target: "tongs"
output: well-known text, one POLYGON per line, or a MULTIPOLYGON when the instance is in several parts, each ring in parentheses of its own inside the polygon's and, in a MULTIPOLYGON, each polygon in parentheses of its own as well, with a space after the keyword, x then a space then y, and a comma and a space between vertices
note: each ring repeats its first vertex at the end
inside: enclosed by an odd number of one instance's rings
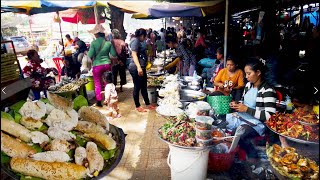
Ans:
POLYGON ((214 140, 221 140, 237 137, 235 136, 228 136, 224 137, 213 137, 214 140))

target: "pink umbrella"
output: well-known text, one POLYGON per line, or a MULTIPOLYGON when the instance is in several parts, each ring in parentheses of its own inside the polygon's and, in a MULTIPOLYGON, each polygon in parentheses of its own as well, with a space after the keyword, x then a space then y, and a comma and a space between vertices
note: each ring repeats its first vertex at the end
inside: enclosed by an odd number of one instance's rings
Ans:
MULTIPOLYGON (((95 17, 93 8, 88 8, 84 9, 70 9, 65 11, 61 11, 59 12, 60 16, 63 21, 72 23, 77 24, 80 22, 83 24, 95 24, 95 17)), ((105 18, 101 16, 99 18, 99 23, 103 23, 105 22, 105 18)))

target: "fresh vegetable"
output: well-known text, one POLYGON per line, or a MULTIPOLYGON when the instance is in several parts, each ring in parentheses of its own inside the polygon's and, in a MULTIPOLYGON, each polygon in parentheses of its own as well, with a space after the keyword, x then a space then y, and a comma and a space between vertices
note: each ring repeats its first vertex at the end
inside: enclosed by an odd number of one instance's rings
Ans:
POLYGON ((36 153, 43 152, 43 150, 38 144, 33 144, 31 147, 33 148, 38 152, 36 153))
POLYGON ((8 113, 1 111, 1 118, 6 118, 6 119, 14 121, 15 119, 8 113))
POLYGON ((77 96, 74 100, 74 110, 78 111, 81 107, 86 106, 88 106, 88 102, 86 98, 84 96, 81 95, 77 96))
POLYGON ((107 160, 112 158, 113 157, 114 157, 116 150, 116 149, 109 150, 105 150, 99 147, 98 146, 98 150, 99 152, 102 156, 104 160, 107 160))
POLYGON ((7 163, 9 163, 11 158, 3 152, 1 150, 1 162, 2 164, 7 163))
POLYGON ((26 101, 22 100, 16 103, 11 106, 10 105, 10 109, 16 112, 20 112, 19 111, 23 105, 26 101))
POLYGON ((51 104, 50 101, 46 98, 41 98, 40 101, 41 101, 47 104, 47 103, 51 104))

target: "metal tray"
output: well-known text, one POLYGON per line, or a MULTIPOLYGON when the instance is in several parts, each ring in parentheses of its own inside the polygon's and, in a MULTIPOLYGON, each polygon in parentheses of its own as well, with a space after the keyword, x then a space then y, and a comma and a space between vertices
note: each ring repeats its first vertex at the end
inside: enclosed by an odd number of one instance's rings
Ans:
POLYGON ((281 136, 292 141, 303 144, 307 144, 318 145, 319 143, 320 142, 316 142, 308 141, 304 140, 291 137, 283 135, 275 131, 267 125, 266 125, 271 131, 279 135, 280 136, 281 136))
MULTIPOLYGON (((101 173, 100 171, 100 173, 99 176, 92 178, 87 177, 86 179, 90 179, 95 180, 101 179, 110 173, 119 163, 123 155, 125 147, 125 135, 122 129, 110 124, 110 133, 112 133, 114 138, 117 143, 117 150, 114 157, 109 160, 108 163, 101 173)), ((7 175, 16 180, 20 180, 20 176, 17 176, 11 169, 9 164, 1 164, 1 168, 7 175)))
POLYGON ((184 90, 180 90, 180 101, 183 102, 190 102, 199 101, 203 100, 206 96, 206 94, 205 93, 193 90, 189 90, 183 89, 184 90))

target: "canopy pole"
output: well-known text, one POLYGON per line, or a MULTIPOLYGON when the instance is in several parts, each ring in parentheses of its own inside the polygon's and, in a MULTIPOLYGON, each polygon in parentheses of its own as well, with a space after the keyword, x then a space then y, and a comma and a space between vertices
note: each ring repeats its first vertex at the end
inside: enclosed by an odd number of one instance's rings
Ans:
POLYGON ((79 16, 77 11, 77 37, 79 34, 79 29, 78 31, 79 21, 79 16))
MULTIPOLYGON (((164 47, 165 51, 164 49, 164 57, 163 70, 165 73, 165 69, 166 55, 166 49, 167 51, 166 46, 166 41, 165 39, 164 47)), ((166 38, 166 16, 164 19, 164 34, 166 38)))
POLYGON ((59 25, 60 33, 62 44, 63 57, 64 55, 65 57, 65 51, 63 38, 61 26, 61 21, 58 10, 57 13, 56 11, 59 21, 59 25))
POLYGON ((94 8, 95 22, 96 25, 99 24, 99 20, 98 13, 97 5, 95 5, 94 8))
POLYGON ((225 15, 225 25, 224 40, 224 67, 226 66, 227 52, 227 47, 228 31, 228 12, 229 0, 226 0, 225 15))

